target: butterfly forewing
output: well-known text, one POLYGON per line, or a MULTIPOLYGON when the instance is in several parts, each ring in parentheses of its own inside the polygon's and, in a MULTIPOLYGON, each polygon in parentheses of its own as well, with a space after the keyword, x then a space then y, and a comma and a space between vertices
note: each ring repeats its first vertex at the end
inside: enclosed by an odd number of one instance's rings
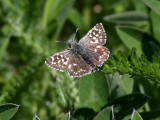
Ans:
POLYGON ((110 52, 106 47, 100 45, 98 46, 88 46, 85 48, 87 52, 89 57, 91 58, 93 63, 96 65, 101 66, 104 62, 105 61, 108 59, 110 52))
POLYGON ((65 71, 67 67, 72 54, 71 53, 70 49, 67 49, 54 55, 49 57, 49 58, 46 59, 45 63, 50 67, 57 70, 64 71, 65 71))
POLYGON ((106 43, 106 34, 104 29, 102 23, 99 23, 95 25, 84 37, 80 39, 79 43, 81 43, 85 45, 86 46, 91 46, 102 45, 106 43))
POLYGON ((82 58, 82 57, 77 54, 74 54, 74 55, 71 59, 68 66, 68 74, 72 77, 79 77, 83 76, 87 74, 90 74, 92 71, 92 67, 87 64, 82 58))

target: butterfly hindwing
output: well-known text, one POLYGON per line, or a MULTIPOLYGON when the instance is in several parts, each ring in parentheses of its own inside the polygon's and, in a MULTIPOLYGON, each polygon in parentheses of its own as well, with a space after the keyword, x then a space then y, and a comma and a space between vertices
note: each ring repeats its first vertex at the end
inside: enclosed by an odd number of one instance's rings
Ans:
POLYGON ((91 58, 92 62, 96 65, 101 66, 104 62, 105 61, 109 58, 110 51, 105 47, 101 45, 97 45, 99 46, 86 46, 86 48, 85 48, 89 57, 91 58))
POLYGON ((71 59, 68 66, 68 74, 72 77, 79 77, 83 76, 87 74, 90 74, 92 71, 92 67, 85 62, 82 58, 82 57, 77 54, 74 54, 74 55, 71 59))

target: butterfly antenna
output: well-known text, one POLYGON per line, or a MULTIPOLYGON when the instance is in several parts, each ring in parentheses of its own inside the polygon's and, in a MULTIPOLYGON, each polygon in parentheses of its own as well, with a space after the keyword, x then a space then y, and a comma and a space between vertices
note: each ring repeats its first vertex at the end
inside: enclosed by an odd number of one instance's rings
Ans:
POLYGON ((75 33, 73 41, 74 40, 75 40, 76 35, 79 29, 80 28, 77 28, 75 33))
POLYGON ((68 42, 60 41, 54 41, 57 42, 66 43, 68 42))

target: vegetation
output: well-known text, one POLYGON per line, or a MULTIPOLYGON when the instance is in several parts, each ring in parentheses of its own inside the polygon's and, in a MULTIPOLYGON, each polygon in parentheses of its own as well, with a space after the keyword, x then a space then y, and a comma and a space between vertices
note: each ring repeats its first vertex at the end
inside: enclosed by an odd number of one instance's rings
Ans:
POLYGON ((1 0, 0 3, 0 120, 27 120, 31 119, 38 120, 50 120, 59 119, 66 120, 70 119, 77 120, 106 120, 110 119, 121 120, 126 120, 128 119, 135 120, 149 119, 160 120, 160 44, 160 0, 99 0, 101 1, 85 0, 79 1, 71 0, 1 0), (76 37, 77 41, 81 38, 97 23, 102 23, 107 33, 107 42, 105 45, 111 52, 109 59, 104 64, 100 69, 100 72, 95 73, 79 78, 72 79, 66 72, 60 72, 47 67, 44 62, 46 58, 58 52, 67 48, 67 44, 57 43, 54 41, 67 41, 73 38, 76 28, 80 28, 76 37))

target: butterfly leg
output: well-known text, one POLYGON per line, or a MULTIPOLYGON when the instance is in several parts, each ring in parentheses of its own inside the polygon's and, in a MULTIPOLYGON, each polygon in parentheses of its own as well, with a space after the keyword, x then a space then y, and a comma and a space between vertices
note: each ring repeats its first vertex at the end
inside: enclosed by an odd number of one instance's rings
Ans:
POLYGON ((99 70, 94 64, 93 71, 94 72, 100 71, 99 70))

